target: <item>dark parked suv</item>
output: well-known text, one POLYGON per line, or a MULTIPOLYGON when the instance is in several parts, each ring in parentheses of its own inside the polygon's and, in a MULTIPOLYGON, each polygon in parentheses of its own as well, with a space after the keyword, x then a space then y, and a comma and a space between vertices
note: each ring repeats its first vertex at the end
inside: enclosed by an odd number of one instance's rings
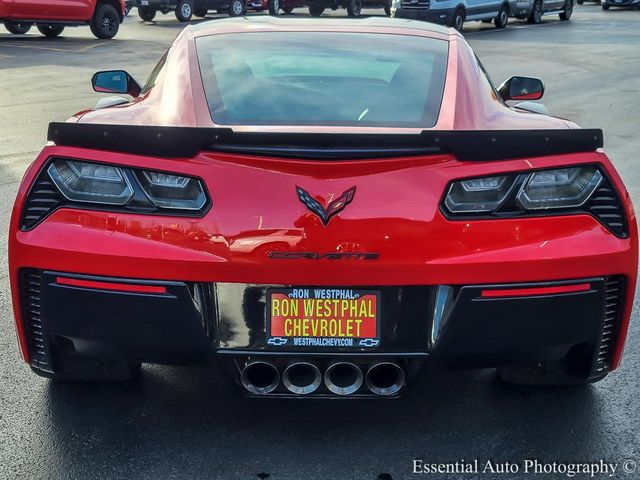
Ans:
POLYGON ((215 10, 219 13, 227 13, 231 16, 238 16, 243 15, 246 11, 245 0, 126 0, 126 4, 127 8, 137 7, 140 18, 144 21, 152 21, 159 10, 163 15, 173 10, 177 19, 181 22, 189 22, 193 16, 205 17, 209 10, 215 10))

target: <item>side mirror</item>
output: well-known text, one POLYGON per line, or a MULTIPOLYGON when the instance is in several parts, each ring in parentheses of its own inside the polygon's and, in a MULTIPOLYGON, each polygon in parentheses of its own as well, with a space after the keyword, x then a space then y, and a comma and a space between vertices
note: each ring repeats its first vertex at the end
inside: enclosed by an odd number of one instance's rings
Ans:
POLYGON ((535 78, 514 76, 502 83, 498 88, 498 92, 503 100, 537 100, 543 97, 544 91, 544 83, 539 79, 535 78))
POLYGON ((136 97, 140 94, 141 88, 134 78, 125 71, 121 70, 115 70, 111 71, 101 71, 94 74, 91 81, 94 91, 104 93, 112 93, 127 94, 136 97))

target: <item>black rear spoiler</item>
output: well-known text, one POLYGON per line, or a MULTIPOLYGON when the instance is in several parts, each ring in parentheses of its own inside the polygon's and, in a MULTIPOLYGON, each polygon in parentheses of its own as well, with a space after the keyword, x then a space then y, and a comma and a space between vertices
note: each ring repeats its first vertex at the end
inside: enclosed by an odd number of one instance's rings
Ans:
POLYGON ((191 158, 201 151, 213 151, 252 155, 307 159, 326 160, 401 157, 440 154, 451 154, 462 161, 488 161, 595 151, 603 146, 603 135, 601 129, 507 130, 484 131, 480 130, 450 131, 425 130, 418 134, 345 134, 323 133, 255 133, 235 132, 228 128, 208 128, 110 125, 54 122, 49 124, 47 139, 57 145, 86 148, 150 156, 191 158))

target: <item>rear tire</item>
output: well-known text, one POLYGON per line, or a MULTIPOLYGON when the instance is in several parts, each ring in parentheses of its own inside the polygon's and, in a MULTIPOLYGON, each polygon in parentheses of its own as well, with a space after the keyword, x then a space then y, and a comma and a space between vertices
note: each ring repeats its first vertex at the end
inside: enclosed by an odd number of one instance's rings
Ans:
POLYGON ((30 30, 32 25, 30 24, 16 22, 4 21, 4 27, 12 34, 19 35, 26 34, 30 30))
POLYGON ((326 9, 325 8, 320 6, 314 5, 310 5, 309 8, 309 12, 312 17, 320 17, 324 11, 326 9))
POLYGON ((384 7, 384 11, 386 16, 389 17, 391 16, 391 2, 388 2, 384 7))
POLYGON ((60 25, 38 25, 37 28, 39 32, 43 35, 48 38, 55 38, 62 34, 65 28, 64 26, 60 25))
POLYGON ((141 19, 142 20, 146 22, 151 22, 155 18, 157 11, 154 9, 146 7, 139 7, 138 10, 138 14, 141 19))
POLYGON ((572 14, 573 10, 573 0, 566 0, 565 2, 564 11, 559 14, 559 17, 561 21, 568 21, 570 18, 572 14))
POLYGON ((543 14, 542 0, 536 0, 534 4, 531 12, 528 18, 528 22, 532 24, 537 24, 541 23, 543 14))
POLYGON ((503 381, 510 384, 524 386, 554 387, 561 386, 575 386, 586 385, 593 382, 546 369, 540 365, 536 367, 502 367, 497 369, 498 377, 503 381))
POLYGON ((602 3, 604 4, 601 5, 603 11, 604 10, 609 10, 610 7, 609 4, 602 3))
POLYGON ((136 378, 140 375, 141 363, 131 363, 106 361, 95 359, 70 359, 61 359, 60 366, 55 373, 51 373, 43 371, 37 368, 31 367, 32 371, 39 376, 57 381, 80 382, 121 382, 131 380, 136 378))
POLYGON ((243 0, 231 0, 231 5, 230 3, 228 13, 230 17, 235 17, 244 15, 246 11, 245 6, 245 4, 243 0))
POLYGON ((193 4, 192 0, 179 0, 175 11, 175 15, 178 21, 183 22, 189 22, 193 15, 193 4))
POLYGON ((280 5, 280 0, 269 0, 269 14, 273 16, 275 16, 279 15, 280 11, 281 3, 280 5))
POLYGON ((362 9, 362 0, 350 0, 348 5, 347 6, 347 12, 349 17, 359 17, 361 13, 362 9))
POLYGON ((495 28, 500 29, 502 29, 506 27, 508 23, 509 14, 508 13, 508 7, 504 4, 499 11, 497 16, 495 17, 494 22, 495 28))
POLYGON ((103 3, 97 5, 90 26, 91 31, 96 38, 103 39, 111 39, 118 33, 120 22, 120 18, 116 9, 110 4, 103 3))
POLYGON ((464 9, 460 6, 454 13, 453 17, 452 18, 450 26, 461 32, 463 30, 465 17, 466 17, 464 9))

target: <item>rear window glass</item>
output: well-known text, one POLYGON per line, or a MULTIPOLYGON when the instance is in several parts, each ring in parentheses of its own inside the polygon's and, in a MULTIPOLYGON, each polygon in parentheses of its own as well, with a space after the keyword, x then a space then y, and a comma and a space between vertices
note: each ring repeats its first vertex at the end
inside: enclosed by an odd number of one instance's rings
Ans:
POLYGON ((225 125, 295 125, 352 126, 433 127, 437 120, 444 87, 448 48, 446 41, 422 37, 383 34, 306 32, 250 33, 214 35, 198 38, 196 44, 201 73, 210 110, 215 123, 225 125))

